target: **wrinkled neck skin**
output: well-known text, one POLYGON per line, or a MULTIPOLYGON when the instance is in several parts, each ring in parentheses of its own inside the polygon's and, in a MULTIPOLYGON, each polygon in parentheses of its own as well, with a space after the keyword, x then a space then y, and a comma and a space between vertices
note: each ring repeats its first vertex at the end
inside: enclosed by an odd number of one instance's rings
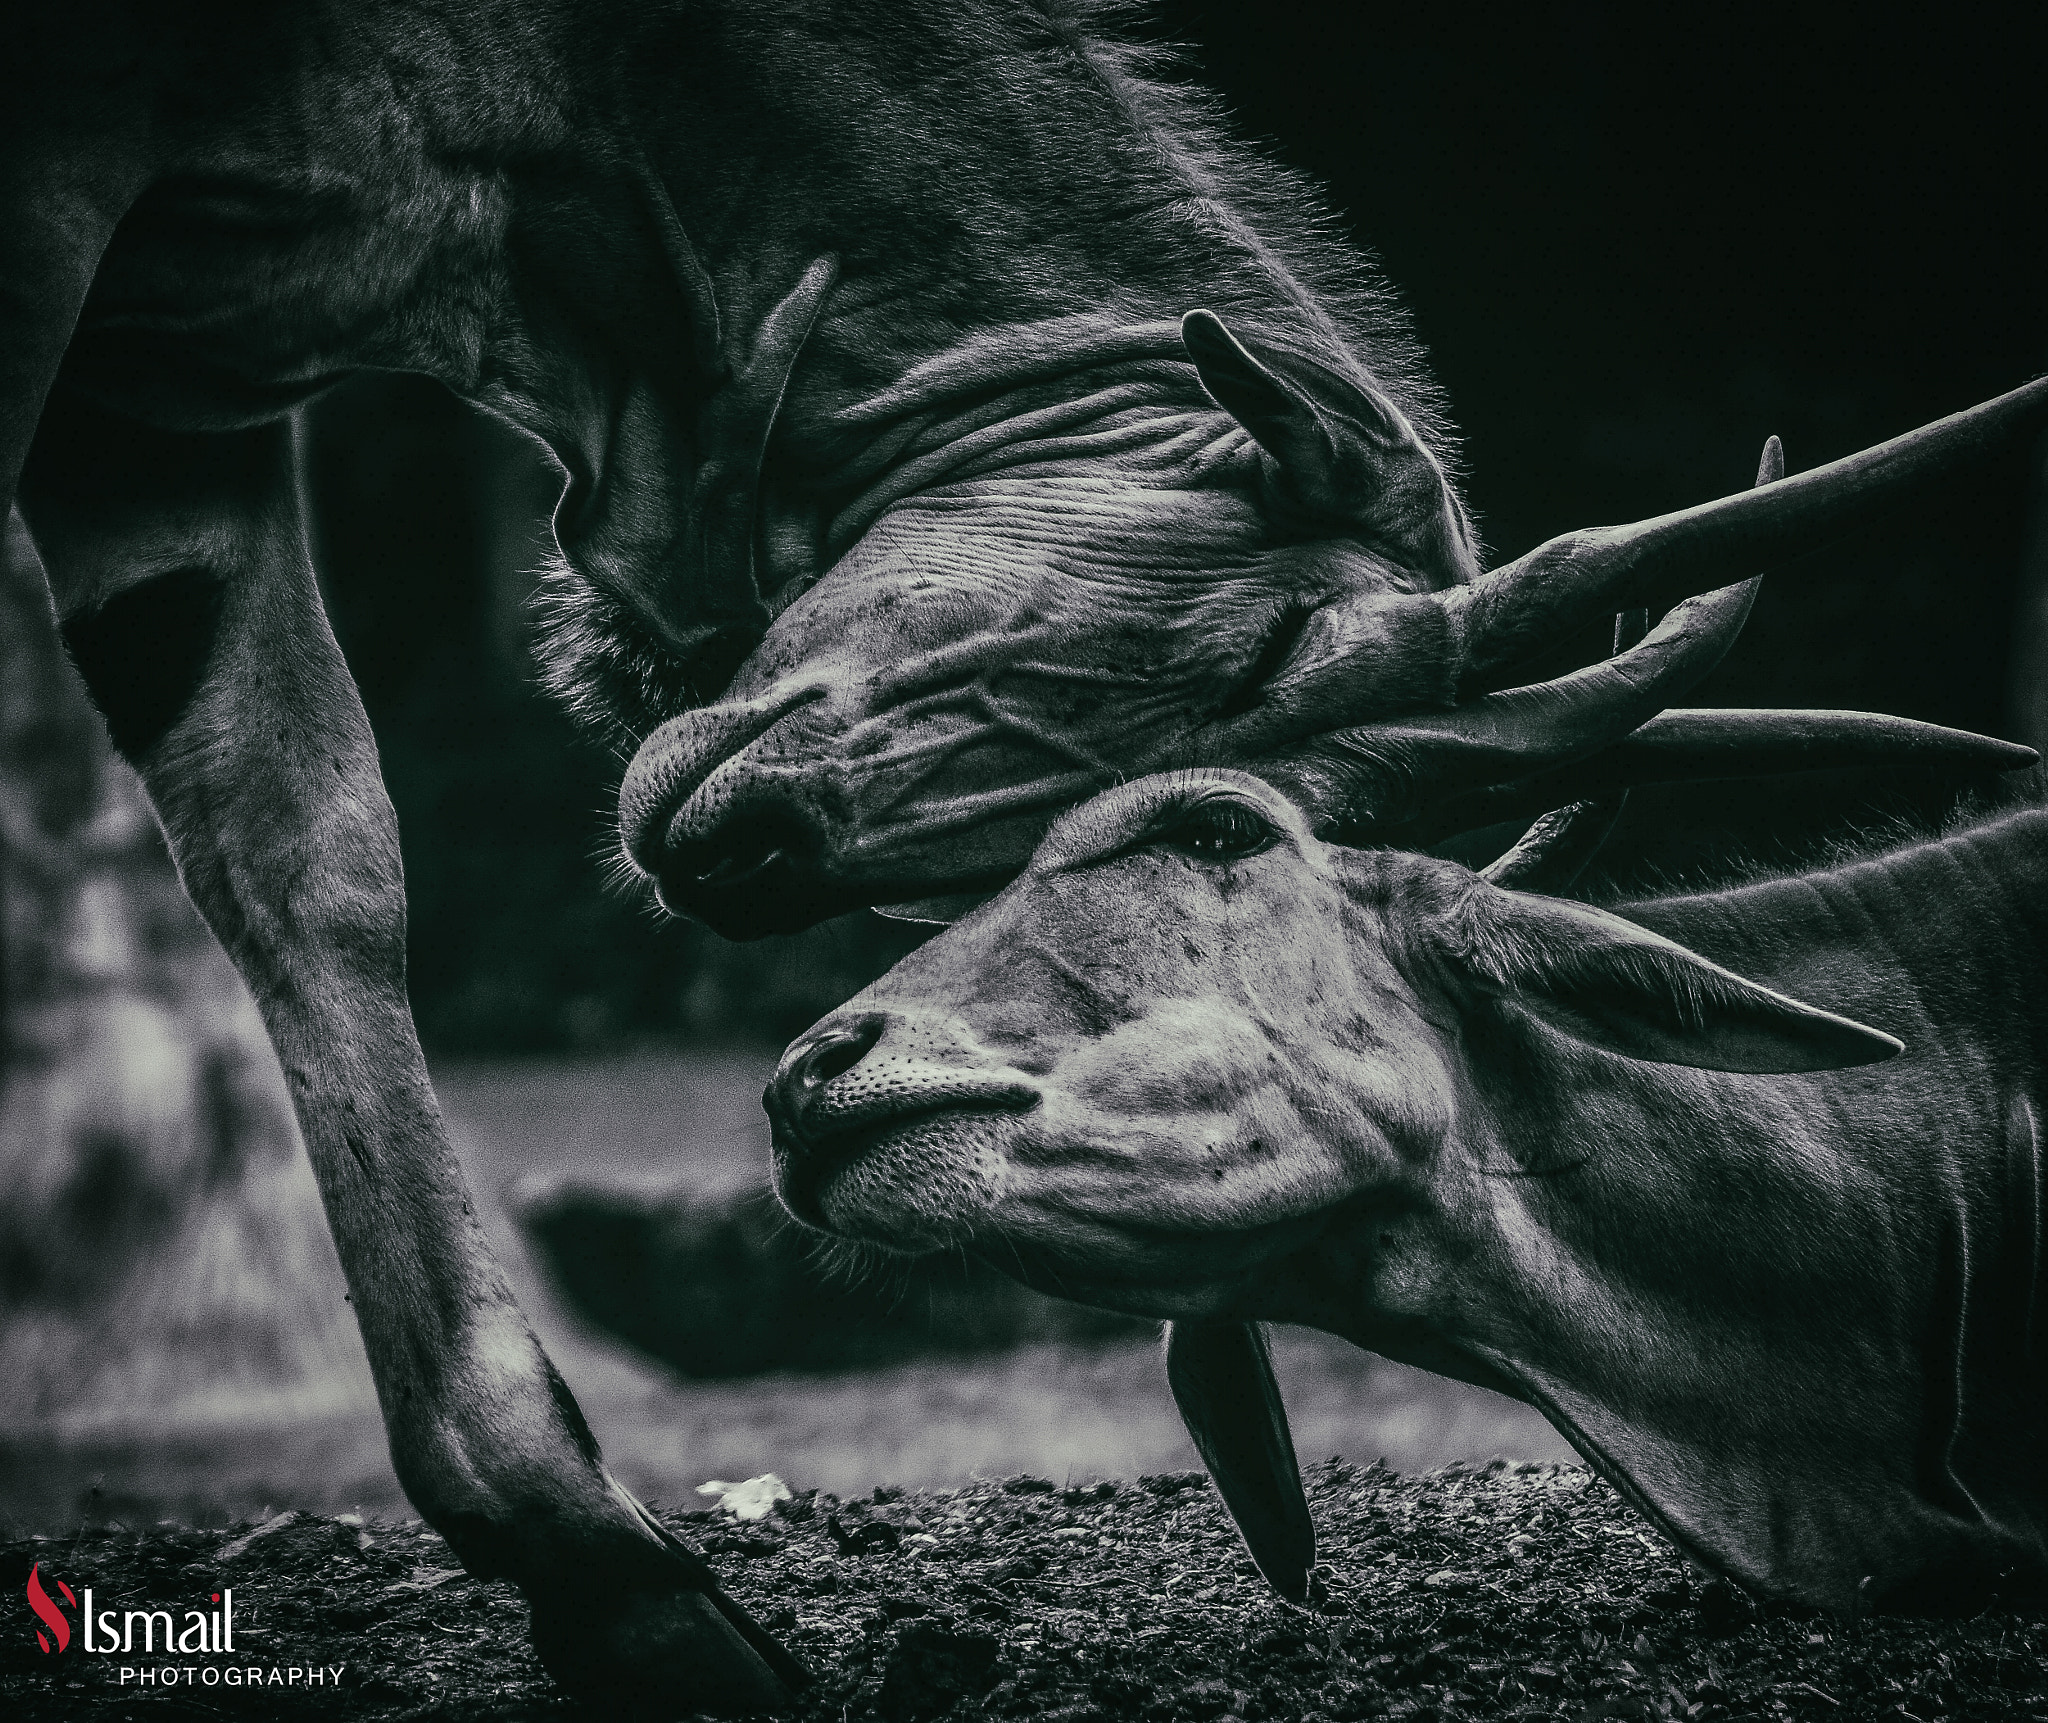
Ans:
MULTIPOLYGON (((1241 537, 1255 460, 1200 390, 1172 331, 1190 306, 1219 308, 1246 331, 1363 375, 1366 350, 1384 391, 1419 427, 1441 437, 1433 391, 1400 318, 1332 247, 1317 253, 1282 180, 1211 168, 1212 144, 1063 11, 975 0, 789 10, 716 0, 500 0, 424 8, 399 0, 310 0, 266 12, 230 43, 191 29, 188 7, 168 7, 149 65, 154 176, 106 250, 66 361, 66 387, 150 424, 205 432, 268 423, 358 370, 423 372, 522 429, 550 450, 567 481, 553 524, 567 568, 553 588, 557 681, 616 733, 635 738, 719 693, 783 607, 873 539, 897 508, 940 490, 1087 468, 1115 516, 1099 537, 1161 536, 1162 498, 1234 479, 1241 537)), ((894 551, 915 562, 912 521, 894 551)))
MULTIPOLYGON (((782 603, 797 595, 786 580, 811 576, 850 553, 892 507, 929 492, 956 499, 1001 499, 1006 479, 1073 480, 1101 493, 1122 483, 1133 491, 1199 489, 1234 469, 1246 474, 1255 464, 1249 439, 1209 402, 1183 355, 1178 318, 1159 305, 1146 311, 1104 308, 961 332, 955 344, 908 365, 904 374, 871 395, 852 397, 845 366, 838 377, 810 374, 800 382, 781 449, 788 487, 814 499, 816 552, 807 564, 791 562, 807 547, 783 535, 782 603)), ((867 347, 863 308, 851 304, 829 311, 817 345, 867 347)))
POLYGON ((203 431, 268 422, 357 370, 424 372, 539 440, 565 475, 542 597, 550 683, 636 754, 621 835, 671 901, 744 935, 803 925, 852 902, 898 902, 1014 875, 1053 810, 1155 764, 1273 671, 1263 651, 1339 595, 1443 585, 1469 573, 1469 535, 1439 467, 1446 431, 1418 346, 1361 262, 1318 238, 1300 186, 1232 151, 1181 98, 1061 7, 964 0, 788 9, 721 0, 512 0, 422 8, 402 0, 312 0, 270 12, 235 52, 165 51, 159 172, 109 246, 66 363, 68 385, 142 418, 203 431), (1413 554, 1401 497, 1296 493, 1202 389, 1178 327, 1195 307, 1340 386, 1368 384, 1415 439, 1448 558, 1413 554))
POLYGON ((1970 1607, 2002 1573, 2024 1586, 2048 1580, 2048 1500, 2044 1500, 2040 1150, 2048 1019, 2035 985, 2047 953, 2048 815, 2029 811, 1966 835, 1822 874, 1622 907, 1625 914, 1749 977, 1899 1035, 1908 1051, 1887 1063, 1815 1075, 1739 1077, 1597 1054, 1505 1009, 1466 1026, 1470 1046, 1446 1062, 1465 1077, 1426 1180, 1386 1179, 1290 1264, 1293 1280, 1263 1312, 1322 1325, 1382 1354, 1508 1390, 1543 1407, 1605 1472, 1688 1548, 1764 1590, 1842 1609, 1880 1602, 1941 1610, 1970 1607))
MULTIPOLYGON (((843 559, 917 556, 920 536, 947 537, 959 518, 898 521, 885 544, 870 539, 901 503, 936 493, 975 513, 989 558, 1039 519, 1021 497, 1006 511, 1004 481, 1075 474, 1102 523, 1104 563, 1125 538, 1162 539, 1187 492, 1235 483, 1234 499, 1216 501, 1215 539, 1235 546, 1248 535, 1256 450, 1203 393, 1179 343, 1179 317, 1194 304, 1228 310, 1246 327, 1353 364, 1352 346, 1313 293, 1188 163, 1163 196, 1150 124, 1111 57, 1059 20, 1019 8, 934 6, 824 22, 734 5, 621 7, 601 18, 585 1, 542 9, 569 82, 550 132, 502 174, 509 286, 479 363, 442 374, 546 443, 569 477, 555 525, 565 561, 608 605, 565 650, 602 660, 609 630, 690 665, 687 676, 629 663, 633 709, 614 714, 631 733, 715 694, 773 618, 843 559), (757 497, 734 505, 759 519, 751 571, 706 565, 691 546, 706 501, 695 489, 718 449, 717 396, 809 265, 828 256, 838 269, 780 390, 757 497)), ((773 682, 770 664, 736 694, 752 698, 773 682)), ((1053 806, 1074 788, 1045 786, 1053 806)))
MULTIPOLYGON (((492 404, 544 442, 570 475, 555 523, 564 558, 579 577, 624 604, 661 647, 688 657, 705 645, 707 622, 737 624, 750 648, 770 621, 849 556, 882 567, 962 525, 985 525, 984 558, 1000 557, 1016 526, 1044 519, 1038 504, 1047 482, 1073 477, 1079 503, 1110 514, 1122 500, 1134 531, 1144 531, 1155 495, 1250 484, 1257 456, 1248 438, 1209 402, 1181 355, 1177 317, 1102 309, 971 331, 940 352, 900 354, 901 377, 869 391, 876 336, 856 282, 831 289, 790 374, 761 473, 750 580, 688 561, 686 546, 703 498, 692 494, 705 459, 701 421, 718 385, 695 371, 672 380, 552 358, 544 376, 496 391, 492 404), (927 496, 952 506, 893 522, 874 535, 891 511, 927 496)), ((706 261, 723 324, 748 330, 755 283, 765 278, 786 293, 813 259, 771 237, 706 261)), ((1216 498, 1218 543, 1246 537, 1250 510, 1216 498)), ((803 655, 787 647, 736 694, 755 695, 803 655)), ((692 703, 719 691, 733 662, 679 692, 692 703)))

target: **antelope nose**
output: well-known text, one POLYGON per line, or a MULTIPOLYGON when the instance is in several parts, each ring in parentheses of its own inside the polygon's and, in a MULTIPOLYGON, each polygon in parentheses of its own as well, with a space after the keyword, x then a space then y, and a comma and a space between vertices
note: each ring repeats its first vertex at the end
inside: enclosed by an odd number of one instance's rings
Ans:
POLYGON ((859 1064, 881 1039, 888 1020, 880 1015, 870 1015, 855 1023, 829 1026, 788 1049, 763 1098, 772 1123, 779 1129, 801 1135, 805 1113, 827 1085, 859 1064))
POLYGON ((804 762, 811 730, 797 716, 825 698, 821 685, 786 685, 756 699, 724 703, 670 719, 641 742, 618 791, 620 835, 634 868, 654 881, 661 901, 672 913, 696 916, 725 936, 742 939, 795 931, 857 905, 860 896, 834 880, 827 857, 830 823, 815 807, 804 762))
MULTIPOLYGON (((704 838, 667 841, 640 863, 655 876, 659 898, 670 913, 698 915, 723 933, 794 930, 822 917, 812 902, 823 836, 795 812, 769 804, 727 813, 704 838)), ((823 914, 844 906, 833 904, 823 914)))

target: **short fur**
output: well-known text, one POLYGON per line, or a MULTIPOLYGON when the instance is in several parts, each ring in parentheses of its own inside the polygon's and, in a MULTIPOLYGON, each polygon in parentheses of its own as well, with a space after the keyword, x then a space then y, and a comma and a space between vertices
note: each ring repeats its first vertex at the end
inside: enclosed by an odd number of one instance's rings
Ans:
MULTIPOLYGON (((1280 616, 1363 582, 1443 583, 1445 570, 1388 570, 1333 527, 1327 553, 1261 517, 1253 446, 1203 391, 1178 337, 1181 314, 1203 303, 1386 394, 1446 464, 1445 415, 1401 312, 1295 179, 1232 143, 1161 53, 1115 41, 1108 12, 1070 4, 616 0, 82 0, 5 9, 0 45, 0 513, 20 501, 79 662, 150 789, 189 891, 251 985, 290 1079, 409 1494, 464 1561, 525 1588, 545 1656, 580 1690, 732 1710, 773 1705, 801 1675, 608 1475, 478 1232, 429 1089, 407 1007, 397 838, 361 707, 328 631, 308 555, 289 414, 362 368, 424 372, 543 443, 565 476, 540 609, 552 687, 627 744, 719 694, 747 659, 761 680, 654 762, 676 801, 732 747, 786 776, 860 728, 866 758, 947 761, 999 740, 1039 809, 1007 835, 1013 868, 1049 814, 1225 699, 1280 616), (926 683, 895 694, 969 726, 935 741, 859 704, 878 667, 926 683), (892 606, 953 577, 988 613, 929 605, 896 628, 892 606)), ((916 868, 936 869, 947 828, 888 811, 899 784, 865 807, 836 789, 813 809, 851 840, 823 869, 877 888, 854 843, 895 830, 916 868)), ((733 911, 728 926, 825 914, 838 900, 774 891, 733 911)), ((712 823, 750 812, 726 779, 698 804, 712 823)), ((983 753, 963 766, 982 785, 1004 775, 983 753)))
MULTIPOLYGON (((1405 322, 1361 258, 1330 238, 1299 182, 1233 145, 1153 52, 1116 43, 1093 8, 1003 0, 79 0, 0 13, 0 509, 20 503, 83 661, 146 650, 130 621, 164 601, 181 636, 145 706, 102 661, 97 690, 120 720, 190 892, 255 993, 293 1089, 408 1493, 466 1563, 524 1587, 544 1656, 581 1692, 739 1710, 775 1704, 801 1675, 604 1471, 481 1237, 433 1101, 405 1000, 403 874, 366 718, 328 629, 306 546, 291 410, 362 368, 424 372, 543 443, 565 475, 544 606, 556 687, 640 745, 620 797, 624 837, 671 901, 745 935, 805 924, 840 908, 1007 878, 1060 810, 1162 758, 1243 758, 1269 705, 1304 737, 1348 664, 1294 661, 1347 632, 1303 626, 1364 599, 1454 588, 1474 567, 1441 407, 1405 322), (1210 340, 1212 395, 1181 318, 1216 309, 1284 394, 1276 442, 1315 449, 1298 418, 1336 437, 1324 474, 1406 474, 1365 499, 1282 483, 1221 401, 1251 372, 1210 340), (1342 518, 1301 518, 1309 493, 1342 518)), ((1449 637, 1449 611, 1384 619, 1385 694, 1444 704, 1451 673, 1400 648, 1449 637)))
MULTIPOLYGON (((800 1219, 901 1248, 964 1244, 1109 1306, 1203 1324, 1290 1319, 1534 1403, 1685 1551, 1760 1591, 1829 1607, 1970 1611, 1992 1595, 2048 1590, 2048 1419, 2040 1120, 2048 1099, 2048 813, 2029 806, 1826 869, 1600 910, 1495 889, 1453 863, 1321 844, 1275 791, 1237 774, 1184 774, 1114 791, 1062 821, 1017 883, 916 953, 794 1047, 771 1095, 782 1190, 800 1219), (800 1087, 806 1058, 857 1028, 867 1052, 829 1082, 800 1087), (1213 814, 1219 797, 1263 821, 1266 842, 1213 814)), ((1225 1458, 1256 1551, 1292 1478, 1289 1465, 1243 1440, 1225 1458)))

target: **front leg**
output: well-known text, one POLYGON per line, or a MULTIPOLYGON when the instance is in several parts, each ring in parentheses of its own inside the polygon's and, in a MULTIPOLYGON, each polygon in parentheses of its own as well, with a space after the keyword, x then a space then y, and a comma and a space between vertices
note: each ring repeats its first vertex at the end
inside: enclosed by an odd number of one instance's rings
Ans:
POLYGON ((22 505, 50 572, 66 640, 123 753, 140 769, 189 892, 254 992, 286 1074, 374 1372, 398 1476, 412 1501, 473 1573, 512 1579, 531 1600, 537 1649, 566 1687, 681 1711, 774 1709, 803 1674, 718 1587, 709 1570, 609 1477, 579 1410, 518 1309, 477 1221, 431 1093, 405 989, 405 910, 397 830, 362 705, 328 626, 305 547, 288 426, 177 436, 118 419, 59 394, 46 412, 22 486, 22 505))

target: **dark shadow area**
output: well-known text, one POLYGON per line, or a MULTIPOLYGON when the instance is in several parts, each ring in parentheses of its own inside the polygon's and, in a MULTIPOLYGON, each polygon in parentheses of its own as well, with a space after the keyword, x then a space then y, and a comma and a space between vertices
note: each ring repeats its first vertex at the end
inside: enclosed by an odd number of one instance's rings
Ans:
MULTIPOLYGON (((2048 183, 2048 109, 2036 97, 2048 22, 2015 9, 1956 28, 1845 29, 1822 7, 1737 13, 1343 8, 1297 2, 1252 8, 1173 2, 1144 31, 1191 45, 1193 74, 1217 90, 1236 127, 1323 183, 1339 229, 1371 249, 1412 310, 1464 434, 1468 492, 1499 559, 1574 527, 1636 519, 1747 487, 1765 436, 1780 434, 1796 472, 2007 390, 2048 364, 2037 231, 2048 183)), ((415 1000, 430 1047, 461 1052, 564 1050, 683 1040, 781 1042, 908 949, 916 935, 865 914, 801 936, 734 948, 700 928, 656 918, 640 892, 613 887, 611 807, 622 763, 536 696, 523 609, 557 483, 535 452, 423 381, 382 378, 339 390, 314 415, 314 478, 336 624, 363 685, 406 836, 415 1000)), ((1989 465, 1767 583, 1744 639, 1697 703, 1865 707, 1991 732, 2005 732, 2037 451, 1989 465)), ((1608 865, 1688 870, 1726 850, 1789 855, 1877 809, 1940 807, 1958 786, 1869 774, 1850 780, 1684 790, 1637 797, 1608 865)), ((2018 724, 2039 705, 2030 657, 2011 705, 2018 724)), ((1605 650, 1595 629, 1531 676, 1605 650)))
POLYGON ((654 1197, 572 1186, 530 1203, 519 1218, 564 1302, 580 1317, 687 1378, 737 1377, 778 1370, 824 1371, 869 1369, 926 1354, 972 1354, 1044 1342, 1086 1343, 1143 1336, 1157 1326, 1038 1294, 977 1261, 953 1255, 882 1262, 835 1260, 788 1219, 765 1188, 729 1197, 680 1192, 654 1197))
POLYGON ((538 692, 528 606, 558 482, 537 449, 424 378, 360 379, 323 400, 312 418, 309 467, 329 609, 375 727, 385 778, 401 817, 410 912, 410 984, 424 1041, 436 1051, 525 1053, 618 1046, 654 1037, 716 1043, 785 1041, 916 943, 900 925, 863 915, 801 937, 736 948, 699 926, 659 916, 648 893, 620 881, 613 806, 625 762, 538 692))

